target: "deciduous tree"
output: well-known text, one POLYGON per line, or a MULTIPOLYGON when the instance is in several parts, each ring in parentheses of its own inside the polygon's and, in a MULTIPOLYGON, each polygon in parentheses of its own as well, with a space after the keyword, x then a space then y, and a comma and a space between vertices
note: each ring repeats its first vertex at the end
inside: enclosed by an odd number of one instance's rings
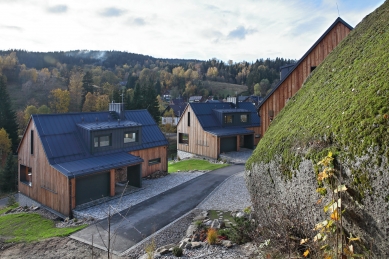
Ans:
POLYGON ((0 131, 0 153, 1 165, 3 165, 8 154, 12 151, 11 146, 12 148, 12 142, 8 135, 8 134, 4 128, 1 128, 0 131))
POLYGON ((73 72, 70 78, 69 85, 70 102, 70 106, 69 110, 72 112, 77 112, 81 111, 83 98, 83 91, 84 93, 83 84, 83 75, 79 72, 73 72))
POLYGON ((69 91, 65 90, 57 89, 55 89, 51 91, 51 93, 50 100, 51 98, 50 104, 50 108, 53 113, 65 113, 69 111, 70 100, 70 96, 69 91))

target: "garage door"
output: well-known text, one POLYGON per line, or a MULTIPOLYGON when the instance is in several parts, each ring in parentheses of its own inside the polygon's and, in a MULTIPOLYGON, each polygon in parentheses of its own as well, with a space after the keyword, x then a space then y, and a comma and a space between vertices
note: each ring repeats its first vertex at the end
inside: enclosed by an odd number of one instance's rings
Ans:
POLYGON ((236 136, 234 137, 221 138, 220 143, 220 153, 226 152, 237 151, 237 138, 236 136))
POLYGON ((109 196, 110 184, 110 176, 109 172, 105 172, 107 173, 102 173, 86 177, 80 178, 76 178, 76 205, 78 205, 98 199, 104 197, 109 196))

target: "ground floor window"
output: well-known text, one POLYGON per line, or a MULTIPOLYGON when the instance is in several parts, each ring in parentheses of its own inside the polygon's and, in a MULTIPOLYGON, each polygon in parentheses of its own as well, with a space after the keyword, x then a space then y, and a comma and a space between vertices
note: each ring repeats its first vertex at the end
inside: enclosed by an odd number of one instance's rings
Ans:
POLYGON ((149 166, 150 165, 154 165, 160 163, 161 163, 161 158, 155 158, 157 159, 152 159, 148 161, 149 166))
POLYGON ((179 143, 184 144, 188 144, 189 142, 189 135, 185 133, 179 133, 179 143))
POLYGON ((32 186, 32 169, 33 168, 29 167, 23 165, 20 165, 20 182, 21 182, 30 186, 32 186))

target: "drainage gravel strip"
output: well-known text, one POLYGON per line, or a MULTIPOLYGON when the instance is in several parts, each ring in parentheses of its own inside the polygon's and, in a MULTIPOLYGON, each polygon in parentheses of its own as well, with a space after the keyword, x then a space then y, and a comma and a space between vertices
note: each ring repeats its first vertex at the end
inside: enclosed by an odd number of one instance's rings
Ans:
POLYGON ((168 190, 193 179, 204 174, 204 172, 196 172, 183 172, 170 174, 164 177, 156 179, 144 180, 142 182, 142 189, 129 195, 124 196, 120 198, 105 202, 105 203, 91 207, 81 210, 77 210, 73 211, 76 218, 87 218, 91 217, 97 219, 105 219, 108 215, 109 208, 111 208, 111 214, 113 210, 119 212, 148 199, 158 195, 168 190))

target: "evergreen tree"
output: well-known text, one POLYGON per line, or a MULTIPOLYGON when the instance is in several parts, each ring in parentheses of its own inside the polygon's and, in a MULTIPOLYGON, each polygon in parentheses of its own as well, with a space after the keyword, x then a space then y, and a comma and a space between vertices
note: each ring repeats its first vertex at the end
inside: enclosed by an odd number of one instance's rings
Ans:
POLYGON ((126 87, 126 89, 134 89, 136 85, 136 83, 138 79, 139 78, 135 75, 131 74, 128 77, 126 87))
POLYGON ((12 153, 9 153, 7 157, 6 163, 4 169, 0 170, 0 190, 4 192, 7 192, 14 191, 16 186, 16 182, 17 168, 14 157, 13 157, 12 153))
POLYGON ((139 82, 138 81, 135 85, 134 93, 134 97, 132 102, 130 106, 130 109, 134 110, 137 109, 143 109, 143 99, 144 95, 142 93, 142 89, 139 82))
POLYGON ((89 92, 93 94, 94 92, 93 86, 93 82, 92 73, 89 71, 87 71, 83 77, 82 82, 83 85, 82 85, 85 91, 85 95, 89 92))
POLYGON ((147 106, 145 107, 149 112, 157 123, 159 122, 160 115, 159 108, 159 104, 157 98, 157 94, 156 94, 154 86, 150 83, 147 88, 146 90, 145 99, 145 104, 147 104, 147 106))
POLYGON ((10 138, 12 142, 12 148, 13 152, 15 152, 17 148, 18 144, 18 125, 16 121, 16 113, 11 109, 11 105, 9 95, 7 89, 6 83, 6 79, 4 76, 0 76, 0 128, 4 128, 9 135, 10 138))

